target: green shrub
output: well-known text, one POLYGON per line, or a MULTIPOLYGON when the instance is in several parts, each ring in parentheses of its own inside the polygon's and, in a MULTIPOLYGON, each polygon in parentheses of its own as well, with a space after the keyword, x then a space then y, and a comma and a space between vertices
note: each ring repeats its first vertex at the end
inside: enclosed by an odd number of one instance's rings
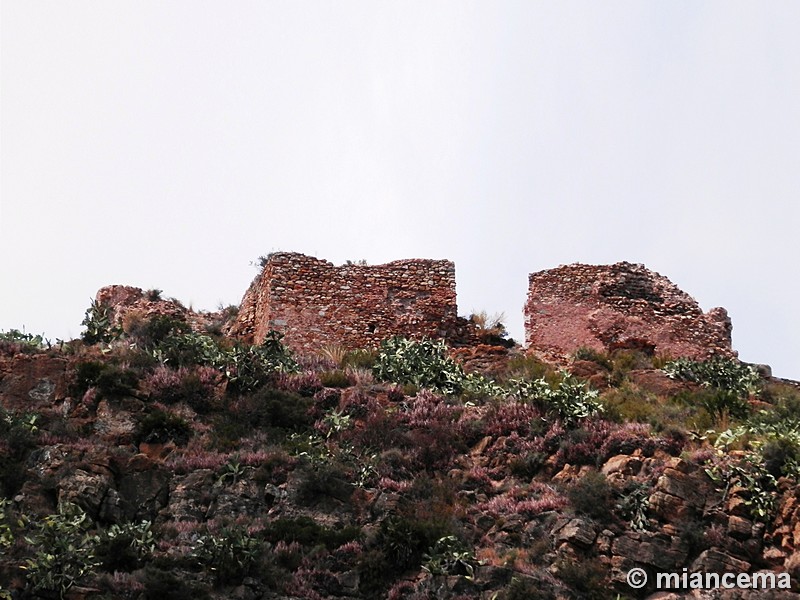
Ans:
POLYGON ((354 489, 353 484, 349 482, 350 478, 344 469, 339 465, 323 462, 304 468, 304 475, 297 491, 298 502, 305 505, 311 505, 325 498, 334 498, 343 502, 349 501, 354 489))
POLYGON ((324 387, 339 388, 345 388, 350 387, 351 383, 346 374, 340 370, 336 370, 330 371, 323 372, 320 376, 321 383, 324 387))
POLYGON ((392 565, 401 573, 421 565, 424 554, 440 539, 450 534, 448 527, 442 522, 438 520, 421 520, 395 516, 391 516, 382 522, 378 539, 379 546, 392 565))
POLYGON ((548 458, 547 454, 540 452, 530 452, 522 456, 516 456, 512 458, 509 464, 509 469, 512 474, 523 479, 531 479, 540 471, 545 464, 548 458))
POLYGON ((567 560, 557 562, 558 576, 568 587, 572 589, 581 600, 612 600, 617 597, 608 584, 608 577, 607 568, 597 559, 593 558, 579 561, 567 560))
POLYGON ((138 384, 138 375, 133 371, 121 368, 110 364, 97 361, 80 362, 76 367, 76 371, 71 390, 76 396, 82 396, 90 387, 95 387, 101 396, 107 398, 118 398, 126 396, 135 395, 138 384))
POLYGON ((573 354, 573 358, 576 360, 590 361, 595 363, 609 371, 611 371, 613 367, 612 361, 608 355, 587 347, 579 347, 573 354))
POLYGON ((555 383, 559 378, 556 370, 548 364, 542 361, 532 354, 512 356, 507 363, 507 377, 512 378, 531 380, 540 379, 544 379, 549 383, 555 383))
POLYGON ((100 373, 97 378, 95 384, 101 396, 109 399, 135 395, 138 384, 138 376, 135 372, 110 365, 108 365, 100 373))
POLYGON ((105 363, 97 361, 85 361, 77 364, 75 370, 75 374, 70 390, 73 395, 79 398, 83 396, 88 389, 95 386, 98 378, 107 367, 105 363))
POLYGON ((450 535, 439 538, 423 556, 422 568, 433 575, 457 575, 472 578, 476 567, 479 563, 472 551, 466 547, 464 543, 455 536, 450 535))
POLYGON ((88 344, 107 343, 119 338, 122 334, 122 328, 112 322, 113 313, 109 307, 101 305, 92 299, 90 306, 86 311, 84 319, 81 325, 87 328, 81 335, 84 342, 88 344))
POLYGON ((207 335, 191 332, 166 336, 154 349, 153 353, 162 363, 174 368, 197 366, 209 366, 222 369, 226 362, 226 355, 220 348, 215 340, 207 335))
POLYGON ((411 340, 400 337, 392 337, 382 342, 377 361, 373 368, 373 373, 376 378, 406 386, 413 386, 417 388, 426 388, 448 395, 459 395, 463 393, 478 397, 497 396, 506 393, 501 387, 484 377, 474 374, 466 374, 462 367, 447 355, 447 347, 444 342, 424 339, 420 341, 411 340))
POLYGON ((392 337, 382 342, 378 358, 373 370, 375 376, 379 379, 400 384, 410 384, 440 391, 446 394, 456 395, 462 392, 464 387, 463 383, 466 376, 462 368, 451 358, 447 355, 447 348, 444 342, 431 340, 414 341, 400 337, 392 337))
POLYGON ((33 557, 26 560, 23 567, 32 592, 58 593, 60 597, 93 571, 99 562, 95 556, 93 539, 88 533, 92 521, 81 508, 73 504, 61 504, 58 508, 58 512, 35 522, 33 532, 26 540, 33 548, 33 557))
POLYGON ((206 414, 213 408, 217 407, 219 399, 216 394, 216 385, 221 377, 217 371, 209 367, 197 367, 192 369, 182 368, 175 370, 160 366, 147 376, 144 387, 149 393, 151 400, 170 405, 183 402, 187 404, 199 414, 206 414))
POLYGON ((18 352, 27 353, 34 353, 51 347, 50 341, 45 339, 42 335, 35 335, 14 329, 11 329, 4 332, 0 331, 0 350, 10 354, 18 352))
POLYGON ((313 404, 313 400, 290 392, 286 392, 270 387, 262 387, 243 403, 242 409, 252 425, 256 427, 272 427, 296 432, 308 429, 314 422, 309 412, 313 404))
POLYGON ((761 378, 756 369, 737 360, 717 357, 704 362, 681 358, 667 363, 662 369, 670 378, 679 380, 693 382, 708 387, 728 392, 738 397, 744 397, 757 391, 761 378))
POLYGON ((699 428, 703 426, 709 427, 715 423, 725 423, 730 418, 739 420, 747 418, 752 410, 746 398, 740 396, 728 390, 713 388, 704 388, 695 390, 679 392, 672 400, 692 408, 696 411, 694 426, 699 428))
POLYGON ((26 414, 20 415, 7 411, 0 406, 0 438, 4 443, 0 448, 0 495, 10 497, 20 489, 26 478, 26 462, 29 454, 36 446, 36 438, 38 430, 37 422, 38 416, 34 414, 26 414))
POLYGON ((135 436, 136 443, 165 443, 171 440, 177 445, 186 445, 192 434, 191 426, 183 419, 177 416, 157 409, 145 416, 138 425, 135 436))
POLYGON ((0 497, 0 551, 5 551, 13 546, 15 537, 11 525, 11 501, 0 497))
POLYGON ((149 319, 145 319, 132 324, 128 328, 128 336, 134 340, 138 347, 151 352, 165 342, 168 338, 190 333, 192 328, 185 322, 169 315, 157 315, 149 319))
POLYGON ((101 569, 108 572, 122 571, 129 572, 141 567, 151 556, 156 546, 156 541, 151 529, 151 523, 147 521, 139 523, 113 524, 94 538, 95 554, 101 569))
POLYGON ((569 375, 565 375, 558 387, 552 391, 547 399, 547 405, 549 409, 553 410, 566 425, 573 425, 579 420, 593 415, 602 411, 602 405, 597 402, 598 392, 587 387, 585 383, 569 375))
POLYGON ((229 384, 229 390, 242 393, 253 391, 274 380, 275 376, 280 373, 292 373, 298 371, 298 366, 293 357, 291 351, 281 342, 283 335, 271 330, 262 344, 257 346, 236 346, 226 354, 224 368, 229 384))
POLYGON ((599 398, 604 407, 604 414, 605 418, 621 423, 630 422, 650 423, 661 418, 658 398, 626 380, 619 387, 610 389, 599 398))
POLYGON ((243 528, 224 528, 215 534, 209 533, 200 536, 195 542, 190 555, 204 568, 212 572, 216 586, 230 584, 240 584, 243 578, 247 576, 261 557, 263 550, 261 542, 247 533, 243 528))
POLYGON ((612 488, 603 474, 596 471, 591 471, 574 483, 568 490, 567 495, 573 508, 579 513, 585 515, 602 522, 606 522, 610 520, 613 503, 612 488))
POLYGON ((631 479, 627 481, 623 490, 622 495, 616 507, 620 514, 628 523, 630 528, 636 531, 641 531, 645 530, 648 524, 648 520, 647 515, 649 507, 649 497, 652 491, 651 486, 631 479))
POLYGON ((377 354, 374 350, 360 349, 346 352, 342 358, 340 366, 344 369, 348 367, 372 370, 375 365, 377 358, 377 354))

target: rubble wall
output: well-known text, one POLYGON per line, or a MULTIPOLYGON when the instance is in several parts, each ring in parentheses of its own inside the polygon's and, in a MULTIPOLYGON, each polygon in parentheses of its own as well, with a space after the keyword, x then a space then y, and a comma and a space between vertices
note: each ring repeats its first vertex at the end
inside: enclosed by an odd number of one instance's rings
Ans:
POLYGON ((415 338, 428 337, 450 339, 458 327, 454 262, 444 260, 401 260, 374 266, 355 264, 336 266, 327 261, 296 253, 274 253, 267 258, 261 273, 253 282, 244 296, 237 319, 230 331, 232 335, 254 343, 261 343, 270 330, 275 330, 285 335, 284 342, 297 352, 314 352, 327 345, 339 345, 351 349, 376 346, 383 339, 396 335, 415 338))
POLYGON ((704 359, 713 355, 736 356, 731 347, 732 324, 724 308, 714 308, 705 314, 696 301, 664 277, 638 264, 622 262, 611 265, 573 264, 531 274, 525 313, 525 338, 529 349, 556 357, 564 357, 583 347, 606 352, 621 348, 638 349, 650 354, 704 359))

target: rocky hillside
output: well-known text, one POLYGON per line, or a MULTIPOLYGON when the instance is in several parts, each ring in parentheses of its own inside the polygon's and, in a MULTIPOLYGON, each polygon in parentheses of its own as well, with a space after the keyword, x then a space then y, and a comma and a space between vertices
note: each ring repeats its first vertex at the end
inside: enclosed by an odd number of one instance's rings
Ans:
POLYGON ((788 573, 793 588, 800 579, 800 492, 800 391, 789 382, 778 382, 729 357, 702 362, 648 355, 631 348, 602 353, 583 347, 562 364, 549 364, 516 348, 480 345, 451 351, 440 343, 392 338, 373 351, 327 346, 317 354, 294 356, 275 334, 253 347, 222 335, 232 310, 202 321, 181 311, 145 310, 121 320, 96 305, 88 311, 84 339, 55 345, 15 330, 0 335, 0 598, 185 599, 454 599, 795 598, 794 590, 715 591, 675 590, 654 595, 656 572, 788 573), (635 590, 625 580, 630 568, 644 569, 650 583, 635 590))

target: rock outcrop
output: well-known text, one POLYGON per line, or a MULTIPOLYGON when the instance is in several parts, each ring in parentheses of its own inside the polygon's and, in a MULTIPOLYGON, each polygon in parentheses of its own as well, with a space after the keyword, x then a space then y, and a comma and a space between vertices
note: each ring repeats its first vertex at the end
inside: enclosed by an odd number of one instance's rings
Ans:
POLYGON ((526 342, 530 348, 547 356, 562 358, 583 347, 599 351, 612 351, 616 349, 637 349, 651 355, 658 354, 704 360, 713 355, 736 356, 731 347, 732 324, 724 308, 715 308, 704 314, 695 300, 664 277, 640 265, 621 262, 605 266, 574 264, 530 274, 525 314, 526 342))

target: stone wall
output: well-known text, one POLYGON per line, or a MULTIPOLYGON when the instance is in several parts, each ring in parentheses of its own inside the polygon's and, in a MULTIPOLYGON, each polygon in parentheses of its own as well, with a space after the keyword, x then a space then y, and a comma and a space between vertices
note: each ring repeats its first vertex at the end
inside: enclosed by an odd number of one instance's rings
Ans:
POLYGON ((622 262, 603 266, 574 264, 531 274, 529 278, 529 291, 525 311, 526 342, 529 348, 547 356, 561 358, 584 346, 599 351, 610 351, 621 348, 639 349, 651 354, 703 359, 713 355, 736 356, 731 347, 731 322, 724 308, 715 308, 704 314, 695 300, 664 277, 640 265, 622 262))
POLYGON ((338 267, 329 262, 297 253, 273 253, 267 259, 261 273, 253 282, 243 298, 237 318, 229 334, 259 344, 272 328, 285 335, 284 342, 297 352, 315 352, 325 345, 340 345, 351 349, 375 346, 382 340, 393 335, 453 339, 462 323, 457 317, 455 267, 451 261, 413 259, 372 266, 349 264, 338 267))
POLYGON ((109 318, 111 325, 120 327, 127 332, 133 326, 135 321, 143 321, 152 319, 158 316, 169 316, 179 321, 183 321, 189 324, 193 331, 200 333, 205 333, 211 329, 221 327, 228 316, 222 312, 198 312, 188 309, 175 299, 162 298, 157 290, 145 291, 137 287, 121 285, 110 285, 102 288, 97 292, 95 300, 96 305, 110 311, 109 318))

